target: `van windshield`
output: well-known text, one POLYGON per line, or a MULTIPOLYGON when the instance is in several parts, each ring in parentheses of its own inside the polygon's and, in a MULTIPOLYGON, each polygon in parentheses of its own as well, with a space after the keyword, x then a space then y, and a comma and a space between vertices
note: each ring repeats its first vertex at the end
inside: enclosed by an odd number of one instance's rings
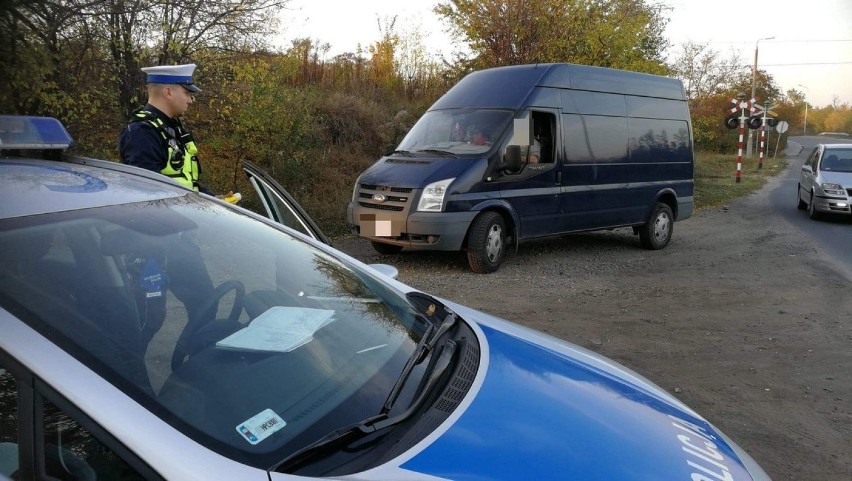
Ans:
POLYGON ((508 110, 484 109, 452 109, 429 111, 425 113, 397 147, 397 151, 418 152, 427 152, 442 151, 458 155, 479 154, 489 151, 493 143, 497 142, 513 118, 513 112, 508 110))

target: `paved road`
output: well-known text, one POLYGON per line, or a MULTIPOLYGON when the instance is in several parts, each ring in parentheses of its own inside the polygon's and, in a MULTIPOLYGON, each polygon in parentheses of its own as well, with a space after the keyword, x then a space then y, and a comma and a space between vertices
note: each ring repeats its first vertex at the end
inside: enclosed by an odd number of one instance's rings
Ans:
POLYGON ((843 140, 832 138, 809 136, 792 136, 789 140, 790 147, 788 152, 797 150, 795 144, 802 145, 800 153, 794 157, 788 157, 790 165, 780 182, 770 193, 770 200, 774 205, 776 214, 812 239, 815 245, 834 262, 838 262, 848 278, 852 281, 852 218, 824 218, 818 221, 809 219, 806 212, 796 209, 796 189, 802 165, 815 145, 819 143, 847 143, 852 144, 852 140, 843 140))

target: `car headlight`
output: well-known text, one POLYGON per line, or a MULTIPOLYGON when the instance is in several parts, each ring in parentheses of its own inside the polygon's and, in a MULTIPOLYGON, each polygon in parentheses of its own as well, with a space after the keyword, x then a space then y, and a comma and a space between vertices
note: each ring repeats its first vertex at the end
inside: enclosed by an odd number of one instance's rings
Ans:
POLYGON ((826 194, 835 195, 845 195, 845 192, 843 188, 840 184, 827 183, 823 183, 822 186, 823 189, 826 194))
POLYGON ((446 190, 455 178, 451 178, 432 183, 426 186, 423 191, 420 198, 417 209, 418 211, 437 212, 441 211, 446 190))

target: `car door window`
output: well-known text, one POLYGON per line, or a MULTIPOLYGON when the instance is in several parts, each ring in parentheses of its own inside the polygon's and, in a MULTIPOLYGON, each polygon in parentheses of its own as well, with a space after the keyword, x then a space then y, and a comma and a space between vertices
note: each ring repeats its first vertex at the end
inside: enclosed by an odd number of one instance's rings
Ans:
POLYGON ((18 423, 18 410, 17 405, 18 389, 16 379, 5 369, 0 366, 0 474, 9 478, 18 468, 18 446, 19 442, 18 423))
POLYGON ((43 478, 26 472, 20 468, 33 462, 22 457, 33 451, 24 447, 23 443, 28 439, 35 439, 38 444, 32 448, 40 455, 34 459, 44 459, 44 465, 37 469, 53 480, 93 481, 98 479, 107 480, 140 480, 147 479, 137 472, 111 449, 78 423, 74 418, 48 400, 37 394, 33 397, 29 388, 25 388, 8 370, 0 365, 0 475, 13 479, 43 478), (34 401, 33 412, 37 422, 20 419, 18 403, 34 401), (41 426, 41 435, 20 432, 19 426, 41 426))
POLYGON ((311 231, 295 212, 287 202, 279 196, 264 182, 256 178, 252 178, 252 183, 261 195, 266 209, 266 214, 272 219, 284 225, 309 236, 314 237, 311 231))
POLYGON ((814 170, 816 169, 817 159, 819 154, 819 150, 814 150, 814 151, 808 159, 806 163, 809 166, 814 170))
POLYGON ((242 203, 245 207, 306 235, 318 241, 331 245, 330 241, 294 198, 276 181, 265 172, 247 162, 243 162, 243 168, 259 198, 259 205, 251 200, 247 200, 242 203))
POLYGON ((49 401, 44 401, 42 414, 44 435, 43 442, 39 448, 44 451, 45 467, 48 475, 63 480, 94 480, 98 479, 123 480, 141 480, 146 479, 70 416, 49 401))

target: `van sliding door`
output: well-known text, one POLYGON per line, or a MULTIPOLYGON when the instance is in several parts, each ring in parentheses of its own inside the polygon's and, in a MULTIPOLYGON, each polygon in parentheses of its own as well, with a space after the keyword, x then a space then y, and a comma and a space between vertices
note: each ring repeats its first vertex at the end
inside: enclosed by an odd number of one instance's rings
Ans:
POLYGON ((562 118, 566 157, 563 163, 562 209, 566 225, 565 230, 584 230, 620 224, 623 203, 629 199, 623 175, 623 164, 627 157, 627 121, 625 117, 595 115, 564 114, 562 118))

